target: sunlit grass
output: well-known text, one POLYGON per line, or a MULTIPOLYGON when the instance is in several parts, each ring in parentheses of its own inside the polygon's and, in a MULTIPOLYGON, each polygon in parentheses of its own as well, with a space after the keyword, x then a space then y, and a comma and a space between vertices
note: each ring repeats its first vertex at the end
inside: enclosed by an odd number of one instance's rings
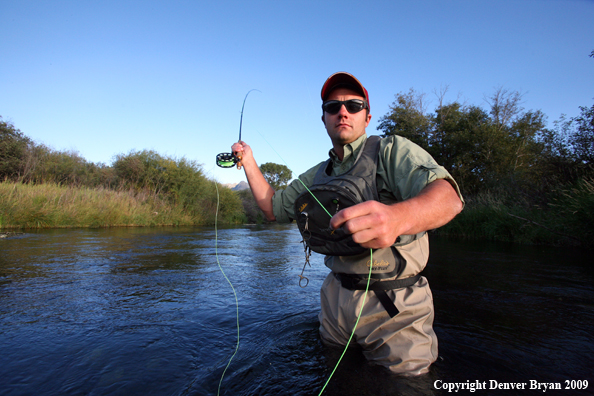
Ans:
POLYGON ((0 186, 0 228, 87 227, 132 226, 189 225, 202 223, 202 218, 195 214, 191 215, 185 212, 181 206, 168 203, 147 192, 135 192, 131 190, 115 191, 100 187, 95 188, 63 186, 51 183, 36 185, 7 182, 2 182, 0 186))

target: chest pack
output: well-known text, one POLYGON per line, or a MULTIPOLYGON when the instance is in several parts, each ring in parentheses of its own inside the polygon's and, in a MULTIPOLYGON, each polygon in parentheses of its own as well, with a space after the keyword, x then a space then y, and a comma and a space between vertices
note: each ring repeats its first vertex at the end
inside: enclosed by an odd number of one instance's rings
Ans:
POLYGON ((373 263, 370 262, 370 251, 352 240, 352 236, 341 228, 334 230, 329 225, 331 217, 343 209, 370 200, 380 201, 376 181, 377 164, 381 139, 377 136, 370 136, 361 149, 352 167, 346 172, 337 176, 332 176, 332 163, 330 159, 319 168, 309 189, 300 194, 295 201, 295 214, 298 227, 305 243, 312 251, 326 255, 325 264, 335 273, 351 274, 367 277, 371 266, 372 278, 379 279, 397 277, 404 270, 406 263, 395 246, 402 243, 383 249, 373 250, 373 263))

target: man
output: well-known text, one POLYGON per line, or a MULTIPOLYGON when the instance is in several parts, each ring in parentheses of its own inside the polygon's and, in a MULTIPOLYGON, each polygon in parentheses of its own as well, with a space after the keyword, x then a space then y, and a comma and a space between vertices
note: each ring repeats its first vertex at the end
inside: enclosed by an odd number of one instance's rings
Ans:
POLYGON ((329 160, 313 167, 282 191, 275 192, 260 172, 249 145, 241 141, 232 146, 233 153, 242 156, 242 163, 255 200, 268 220, 281 222, 300 221, 300 227, 314 223, 304 208, 314 204, 301 203, 309 194, 301 182, 312 188, 319 187, 322 192, 327 183, 333 183, 346 175, 372 170, 376 177, 360 177, 355 181, 368 191, 366 201, 342 208, 336 199, 331 199, 337 205, 329 223, 328 240, 339 231, 351 237, 350 245, 368 249, 365 253, 326 254, 325 264, 332 270, 322 285, 321 294, 320 333, 322 340, 329 345, 345 345, 349 338, 364 300, 365 304, 354 337, 368 360, 386 367, 395 373, 410 375, 424 374, 437 357, 437 339, 432 328, 434 315, 432 295, 426 278, 419 276, 427 262, 429 252, 427 231, 445 225, 463 209, 463 201, 457 185, 446 170, 438 165, 423 149, 404 138, 393 136, 379 140, 376 136, 367 139, 365 130, 371 119, 368 92, 352 74, 338 72, 329 77, 322 88, 323 113, 322 120, 332 143, 329 160), (365 300, 365 286, 368 276, 361 276, 361 268, 371 268, 372 287, 365 300), (373 263, 370 259, 369 249, 373 249, 373 263))

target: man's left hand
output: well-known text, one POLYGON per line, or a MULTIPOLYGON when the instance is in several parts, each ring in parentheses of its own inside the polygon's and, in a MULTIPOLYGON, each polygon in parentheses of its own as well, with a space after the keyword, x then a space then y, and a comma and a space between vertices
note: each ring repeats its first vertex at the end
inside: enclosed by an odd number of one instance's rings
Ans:
POLYGON ((333 216, 330 222, 330 226, 334 229, 341 227, 348 233, 352 234, 352 237, 355 242, 366 248, 376 249, 389 247, 394 243, 399 235, 409 228, 406 223, 406 215, 405 202, 392 205, 386 205, 376 201, 368 201, 343 209, 333 216))
POLYGON ((463 204, 452 185, 446 180, 438 179, 426 186, 417 196, 404 201, 389 205, 386 205, 376 201, 367 201, 339 211, 330 221, 330 226, 334 229, 341 227, 347 232, 352 234, 353 240, 366 248, 378 249, 387 247, 392 245, 400 235, 413 235, 440 227, 454 218, 463 209, 463 204))

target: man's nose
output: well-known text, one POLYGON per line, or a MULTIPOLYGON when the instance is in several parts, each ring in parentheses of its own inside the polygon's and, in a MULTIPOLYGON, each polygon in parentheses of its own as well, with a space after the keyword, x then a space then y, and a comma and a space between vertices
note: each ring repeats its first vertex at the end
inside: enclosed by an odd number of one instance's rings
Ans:
POLYGON ((341 104, 341 106, 339 110, 338 114, 342 116, 347 116, 349 114, 346 108, 345 104, 341 104))

